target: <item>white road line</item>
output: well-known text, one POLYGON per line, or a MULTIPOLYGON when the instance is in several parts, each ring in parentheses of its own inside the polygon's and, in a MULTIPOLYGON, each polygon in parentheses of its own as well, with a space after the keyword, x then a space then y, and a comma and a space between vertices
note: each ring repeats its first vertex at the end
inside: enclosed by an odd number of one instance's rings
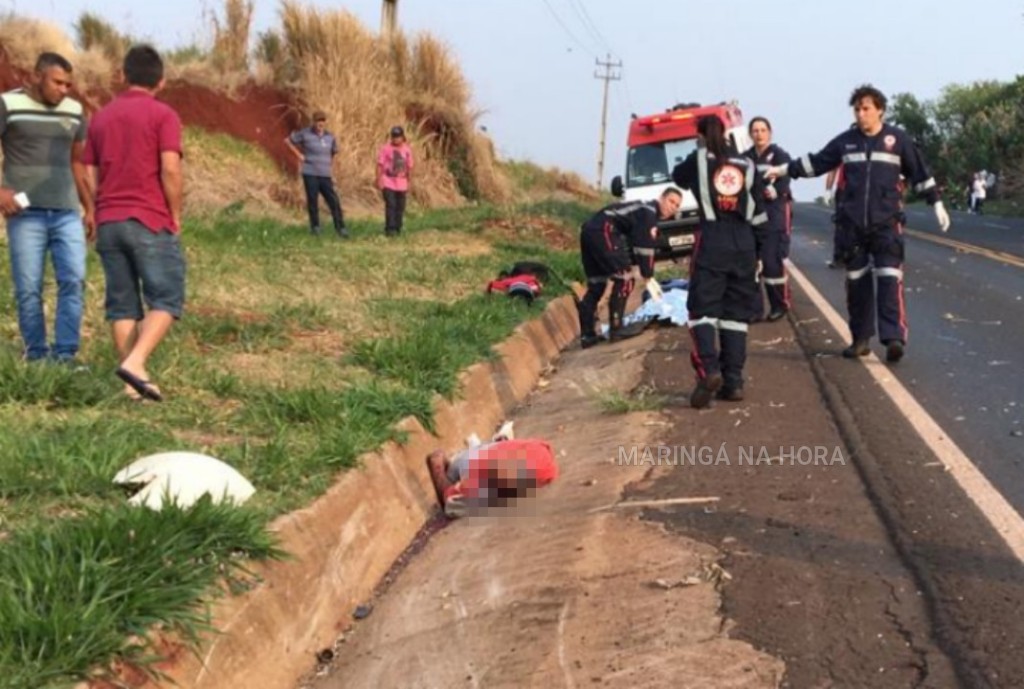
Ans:
MULTIPOLYGON (((862 360, 874 379, 902 413, 993 527, 1000 535, 1019 560, 1024 561, 1024 520, 982 473, 882 362, 872 354, 862 360)), ((789 262, 789 272, 834 329, 844 335, 848 333, 848 326, 803 273, 789 262)))
POLYGON ((1006 230, 1013 229, 1008 226, 995 223, 986 222, 985 225, 987 227, 1006 230))

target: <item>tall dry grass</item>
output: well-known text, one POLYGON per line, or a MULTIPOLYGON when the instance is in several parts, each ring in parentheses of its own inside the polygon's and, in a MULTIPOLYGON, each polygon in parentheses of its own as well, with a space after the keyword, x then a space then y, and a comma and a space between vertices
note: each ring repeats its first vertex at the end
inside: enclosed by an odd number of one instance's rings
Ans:
POLYGON ((249 58, 249 46, 254 8, 253 2, 246 0, 224 0, 223 19, 213 15, 212 20, 214 36, 210 58, 214 66, 220 70, 248 72, 249 58))
POLYGON ((73 26, 76 34, 76 41, 79 48, 83 50, 95 50, 102 54, 110 63, 115 65, 120 63, 124 54, 133 42, 132 38, 120 32, 109 22, 93 12, 83 12, 73 26))
MULTIPOLYGON (((167 77, 205 86, 231 95, 254 77, 298 94, 309 110, 322 109, 328 113, 330 128, 338 135, 342 150, 336 161, 337 180, 345 197, 356 206, 377 207, 380 203, 375 177, 376 154, 392 125, 404 125, 417 160, 412 195, 417 204, 427 207, 459 204, 467 199, 506 202, 512 197, 508 177, 497 163, 492 141, 478 131, 481 112, 473 106, 471 89, 448 45, 426 32, 411 37, 399 31, 383 38, 345 10, 317 10, 292 0, 282 2, 279 28, 264 32, 252 41, 253 0, 224 0, 218 11, 203 14, 208 38, 187 49, 167 52, 167 77)), ((84 90, 108 87, 130 38, 93 12, 84 13, 75 25, 79 50, 63 31, 45 22, 13 16, 0 19, 0 40, 15 65, 30 68, 39 52, 51 49, 67 56, 75 65, 77 78, 84 90)))
POLYGON ((415 201, 425 206, 452 205, 467 197, 503 202, 508 196, 507 183, 494 165, 493 150, 475 128, 479 113, 472 109, 469 87, 447 46, 428 34, 421 34, 411 40, 399 31, 386 40, 365 27, 357 18, 345 10, 321 11, 288 0, 282 4, 280 41, 283 54, 279 59, 286 62, 309 109, 321 109, 328 113, 330 128, 339 135, 341 150, 336 163, 339 183, 345 195, 376 199, 375 174, 376 151, 385 141, 390 126, 403 125, 418 160, 411 193, 415 201))
POLYGON ((99 47, 77 49, 70 37, 58 27, 45 21, 8 14, 0 18, 0 42, 11 64, 21 69, 32 70, 39 54, 50 51, 60 54, 70 61, 74 68, 73 76, 80 90, 86 91, 109 88, 114 72, 114 66, 99 47))

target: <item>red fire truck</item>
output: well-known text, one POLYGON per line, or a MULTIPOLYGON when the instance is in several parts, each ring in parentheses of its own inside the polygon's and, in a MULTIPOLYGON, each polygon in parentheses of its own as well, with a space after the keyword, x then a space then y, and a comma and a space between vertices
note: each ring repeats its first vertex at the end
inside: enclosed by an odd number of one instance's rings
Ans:
MULTIPOLYGON (((718 116, 723 122, 737 150, 743 152, 752 146, 740 108, 734 103, 723 103, 716 105, 679 104, 661 114, 633 118, 629 127, 626 177, 616 176, 612 181, 612 194, 627 201, 656 199, 672 183, 671 174, 675 166, 683 161, 697 146, 697 121, 705 115, 718 116)), ((695 232, 698 221, 698 207, 695 197, 688 191, 684 191, 682 205, 677 217, 659 224, 661 243, 658 252, 659 258, 676 258, 692 253, 695 232)))

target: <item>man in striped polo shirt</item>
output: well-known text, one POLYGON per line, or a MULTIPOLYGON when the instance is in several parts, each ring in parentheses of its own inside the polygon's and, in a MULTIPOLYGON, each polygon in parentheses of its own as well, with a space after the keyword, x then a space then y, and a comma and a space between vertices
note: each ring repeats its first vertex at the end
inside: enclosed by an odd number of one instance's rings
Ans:
POLYGON ((47 52, 39 56, 29 86, 0 95, 0 142, 4 152, 3 181, 0 191, 0 210, 7 220, 8 243, 21 333, 24 342, 26 359, 73 362, 79 349, 86 261, 86 228, 91 234, 95 227, 92 201, 85 185, 85 170, 80 161, 86 135, 86 125, 81 104, 67 96, 72 84, 72 65, 59 54, 47 52), (42 295, 46 252, 50 252, 57 283, 57 302, 53 346, 48 343, 42 295))

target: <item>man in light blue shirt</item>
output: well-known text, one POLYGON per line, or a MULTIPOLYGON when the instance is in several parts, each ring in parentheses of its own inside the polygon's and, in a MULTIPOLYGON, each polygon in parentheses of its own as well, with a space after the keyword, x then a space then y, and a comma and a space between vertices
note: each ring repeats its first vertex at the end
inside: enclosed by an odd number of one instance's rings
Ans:
POLYGON ((326 113, 319 111, 313 113, 311 126, 292 133, 284 142, 296 156, 301 165, 301 169, 306 195, 311 231, 313 235, 320 235, 319 208, 319 197, 323 196, 331 212, 335 230, 340 238, 348 238, 339 197, 335 189, 332 177, 333 158, 339 153, 336 137, 326 129, 326 113))

